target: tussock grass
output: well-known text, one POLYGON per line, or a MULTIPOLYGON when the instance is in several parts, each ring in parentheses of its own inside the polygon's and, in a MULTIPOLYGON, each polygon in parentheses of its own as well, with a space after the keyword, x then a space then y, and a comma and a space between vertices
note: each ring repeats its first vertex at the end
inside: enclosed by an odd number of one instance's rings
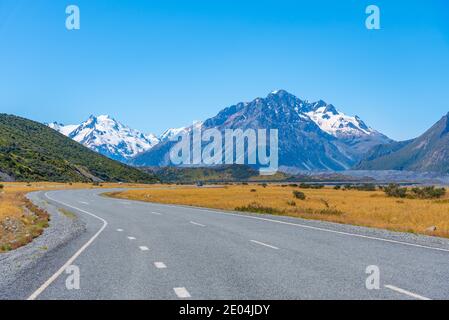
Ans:
POLYGON ((219 188, 208 188, 180 187, 173 189, 158 190, 157 188, 142 190, 132 190, 111 195, 123 199, 138 200, 170 204, 178 204, 229 210, 234 210, 269 213, 348 224, 382 228, 397 231, 425 234, 449 238, 449 196, 445 195, 440 200, 399 198, 388 197, 383 191, 336 190, 332 188, 313 189, 301 190, 306 196, 306 200, 296 201, 293 207, 292 202, 296 200, 290 188, 286 188, 280 185, 270 185, 264 188, 263 186, 251 185, 236 185, 219 188), (436 226, 436 231, 425 231, 431 226, 436 226), (255 188, 257 192, 250 191, 255 188))

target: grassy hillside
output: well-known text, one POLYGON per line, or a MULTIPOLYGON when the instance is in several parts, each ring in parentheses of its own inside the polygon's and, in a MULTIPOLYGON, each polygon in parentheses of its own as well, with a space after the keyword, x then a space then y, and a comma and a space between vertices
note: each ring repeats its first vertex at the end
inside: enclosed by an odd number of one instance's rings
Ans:
POLYGON ((156 182, 154 175, 144 172, 109 159, 89 149, 42 124, 12 115, 0 114, 0 172, 3 177, 9 176, 18 181, 42 181, 65 182, 110 181, 135 182, 156 182))

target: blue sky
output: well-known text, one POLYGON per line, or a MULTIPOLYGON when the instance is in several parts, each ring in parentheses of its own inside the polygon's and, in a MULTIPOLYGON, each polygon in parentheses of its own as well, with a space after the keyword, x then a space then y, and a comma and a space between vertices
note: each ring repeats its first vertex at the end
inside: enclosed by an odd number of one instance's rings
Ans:
POLYGON ((312 1, 222 0, 206 1, 183 0, 178 1, 42 0, 0 0, 0 112, 16 114, 43 122, 56 120, 65 123, 78 123, 92 114, 110 114, 122 122, 142 131, 160 134, 165 128, 182 126, 214 115, 222 108, 241 101, 248 101, 281 87, 303 99, 314 100, 323 99, 347 114, 357 114, 371 126, 395 139, 406 139, 418 136, 449 111, 449 5, 445 0, 423 1, 380 1, 376 0, 312 1), (70 4, 79 5, 81 12, 81 31, 65 30, 65 7, 70 4), (365 7, 374 3, 381 8, 381 30, 366 30, 365 25, 365 7))

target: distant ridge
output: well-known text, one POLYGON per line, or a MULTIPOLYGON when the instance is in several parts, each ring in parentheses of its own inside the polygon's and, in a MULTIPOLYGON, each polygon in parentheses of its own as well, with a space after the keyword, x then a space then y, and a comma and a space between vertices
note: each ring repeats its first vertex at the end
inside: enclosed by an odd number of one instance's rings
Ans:
POLYGON ((430 172, 449 173, 449 113, 444 116, 434 125, 422 135, 415 139, 403 142, 384 145, 378 147, 365 159, 354 167, 358 170, 402 170, 424 172, 430 172))

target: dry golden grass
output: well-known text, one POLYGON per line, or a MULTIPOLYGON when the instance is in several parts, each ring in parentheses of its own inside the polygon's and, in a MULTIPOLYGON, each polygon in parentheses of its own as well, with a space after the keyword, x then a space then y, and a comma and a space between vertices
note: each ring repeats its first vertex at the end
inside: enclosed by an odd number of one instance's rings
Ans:
POLYGON ((264 188, 258 185, 239 186, 227 186, 220 188, 179 187, 170 189, 134 190, 111 194, 113 196, 125 199, 147 201, 170 204, 179 204, 230 210, 251 205, 256 207, 260 206, 272 209, 277 214, 349 224, 387 229, 397 231, 410 232, 445 237, 449 237, 449 197, 437 200, 401 199, 386 197, 382 191, 369 192, 352 190, 346 191, 327 188, 317 190, 296 188, 273 185, 264 188), (293 190, 299 190, 305 193, 306 200, 294 199, 293 190), (425 231, 432 226, 436 226, 436 231, 425 231))
POLYGON ((40 235, 48 225, 49 217, 46 213, 36 207, 29 201, 25 198, 25 194, 35 191, 44 190, 78 189, 97 188, 135 188, 144 187, 148 188, 148 185, 130 184, 121 184, 103 183, 99 186, 83 183, 69 184, 40 182, 38 183, 1 183, 4 187, 0 189, 0 252, 8 251, 21 246, 29 242, 34 238, 40 235))

